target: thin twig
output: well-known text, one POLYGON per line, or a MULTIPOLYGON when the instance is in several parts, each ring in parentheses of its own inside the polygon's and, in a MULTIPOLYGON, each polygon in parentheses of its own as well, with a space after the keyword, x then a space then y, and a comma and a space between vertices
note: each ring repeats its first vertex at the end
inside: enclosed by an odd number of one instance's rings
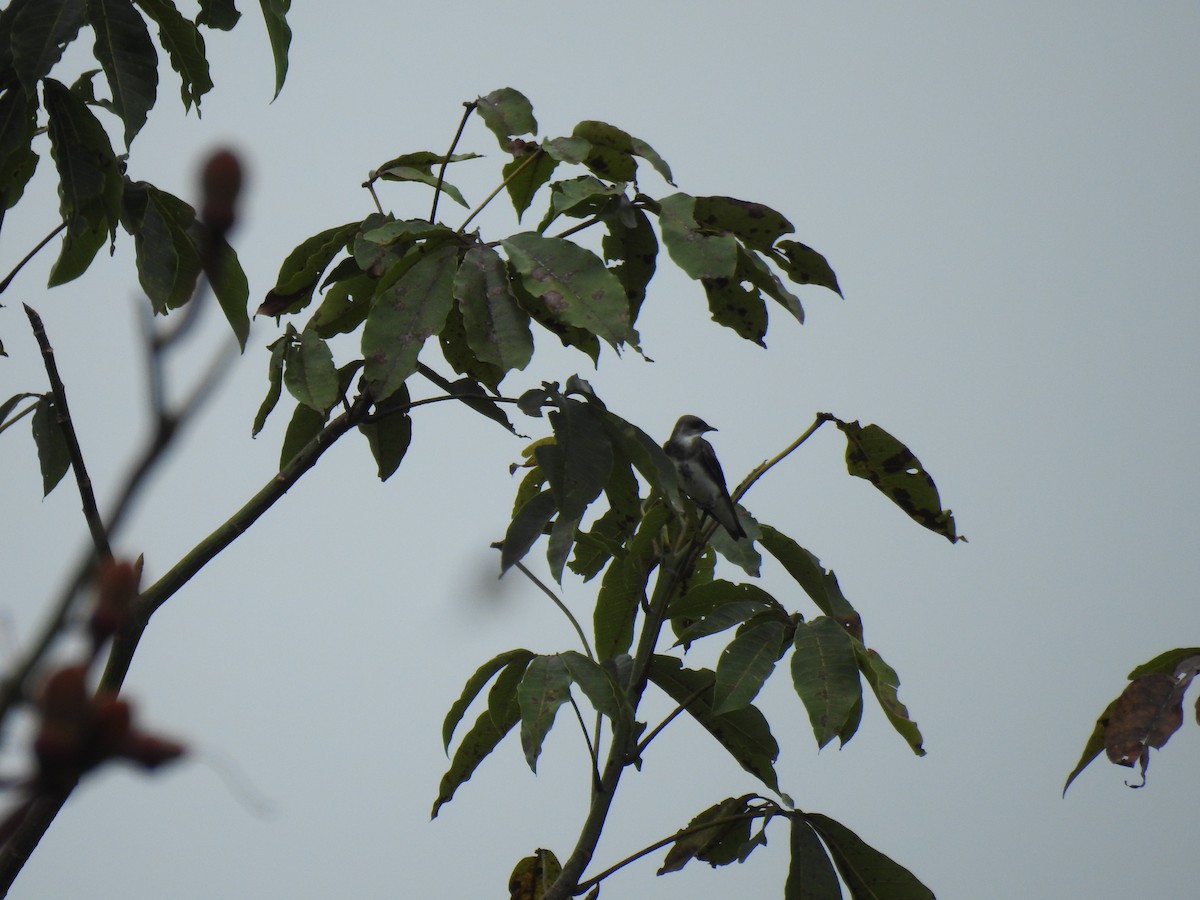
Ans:
POLYGON ((638 743, 636 753, 640 757, 650 743, 665 727, 679 715, 686 710, 691 703, 710 690, 711 686, 707 684, 703 687, 698 689, 683 702, 679 704, 667 717, 638 743))
POLYGON ((20 260, 10 273, 0 283, 0 293, 6 290, 22 268, 43 248, 56 236, 68 227, 64 221, 38 243, 25 257, 20 260))
POLYGON ((57 423, 62 431, 67 446, 81 499, 83 512, 91 535, 97 558, 102 559, 112 559, 112 554, 107 532, 97 507, 91 480, 88 474, 77 435, 70 416, 64 385, 57 367, 53 350, 46 333, 43 321, 35 310, 27 304, 23 304, 41 353, 55 402, 57 423))
POLYGON ((836 417, 828 413, 818 413, 812 425, 795 440, 774 457, 756 466, 738 486, 731 496, 735 502, 745 495, 758 479, 793 452, 816 432, 826 421, 836 421, 836 417))
POLYGON ((429 219, 430 224, 436 224, 436 214, 439 201, 441 195, 445 172, 466 126, 468 119, 477 106, 476 101, 469 101, 462 103, 465 109, 456 133, 446 154, 441 163, 436 181, 433 201, 429 219))

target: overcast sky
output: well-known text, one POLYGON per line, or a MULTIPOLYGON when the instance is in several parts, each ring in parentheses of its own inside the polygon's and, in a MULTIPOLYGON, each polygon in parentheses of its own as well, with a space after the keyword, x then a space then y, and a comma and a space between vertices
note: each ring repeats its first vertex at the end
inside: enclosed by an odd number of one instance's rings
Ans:
MULTIPOLYGON (((1134 774, 1098 761, 1059 797, 1095 720, 1134 666, 1169 648, 1199 644, 1196 429, 1200 192, 1200 10, 1192 3, 687 4, 462 3, 421 7, 365 2, 295 5, 290 76, 276 103, 266 32, 249 2, 238 30, 208 39, 215 82, 199 120, 178 110, 176 76, 164 68, 158 106, 131 150, 130 175, 191 197, 196 162, 215 145, 233 144, 247 156, 251 181, 237 246, 255 299, 269 290, 286 252, 312 233, 370 213, 366 172, 402 151, 446 148, 468 99, 511 85, 532 99, 543 135, 566 134, 579 119, 605 119, 648 141, 671 165, 681 190, 761 201, 783 212, 836 269, 845 296, 805 289, 806 325, 773 313, 765 352, 709 322, 703 292, 662 260, 638 327, 650 362, 605 351, 598 372, 584 356, 554 350, 503 384, 508 394, 579 371, 616 411, 663 440, 681 412, 704 417, 731 482, 801 433, 818 410, 884 426, 918 454, 971 543, 951 546, 844 471, 840 436, 825 430, 746 496, 746 507, 820 556, 865 618, 867 641, 895 667, 929 753, 918 760, 870 703, 855 740, 820 752, 783 668, 760 698, 782 747, 780 781, 801 808, 829 814, 911 869, 942 898, 1185 896, 1195 889, 1190 854, 1200 736, 1192 718, 1152 762, 1144 791, 1124 787, 1134 774)), ((431 824, 427 817, 447 761, 440 746, 441 717, 479 663, 512 646, 547 652, 576 647, 568 624, 530 584, 493 578, 515 486, 506 471, 524 443, 467 411, 437 404, 415 415, 413 447, 399 473, 380 486, 365 442, 351 436, 153 619, 126 684, 146 722, 195 746, 196 757, 152 779, 114 768, 93 776, 76 792, 15 886, 13 897, 502 897, 512 864, 539 846, 568 856, 586 808, 588 769, 582 741, 564 714, 532 776, 512 735, 431 824)), ((44 314, 102 505, 146 431, 130 240, 74 285, 46 293, 47 253, 2 298, 0 396, 46 386, 20 302, 44 314)), ((260 319, 228 381, 160 475, 118 544, 159 576, 275 473, 286 411, 250 441, 276 325, 260 319)), ((23 645, 88 535, 69 483, 42 502, 32 443, 20 427, 0 437, 4 613, 10 644, 23 645)), ((624 779, 594 870, 676 830, 708 804, 761 787, 682 719, 652 745, 642 774, 624 779)), ((746 864, 713 872, 701 863, 656 880, 657 854, 610 881, 606 897, 781 896, 788 842, 781 824, 746 864)), ((4 223, 0 268, 5 273, 57 220, 48 157, 25 201, 4 223)), ((471 203, 484 198, 501 163, 493 136, 475 121, 459 149, 485 152, 456 179, 471 203)), ((177 392, 228 331, 215 314, 174 382, 177 392)), ((427 189, 384 187, 383 202, 407 217, 427 210, 427 189)), ((807 616, 815 610, 769 567, 762 585, 807 616)), ((593 585, 566 584, 565 601, 589 620, 593 585)), ((482 224, 494 238, 519 228, 502 208, 482 224)), ((671 189, 649 175, 641 187, 660 197, 671 189)), ((464 213, 443 201, 445 220, 457 226, 464 213)))

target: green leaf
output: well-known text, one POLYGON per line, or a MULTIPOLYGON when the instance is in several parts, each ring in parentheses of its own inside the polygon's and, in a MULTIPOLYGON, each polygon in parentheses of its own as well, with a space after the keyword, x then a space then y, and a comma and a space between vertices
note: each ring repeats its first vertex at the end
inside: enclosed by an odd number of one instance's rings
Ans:
POLYGON ((770 249, 777 239, 783 235, 794 231, 792 224, 778 212, 764 205, 722 196, 700 196, 695 198, 693 213, 696 224, 710 232, 732 234, 747 247, 764 251, 770 249))
POLYGON ((684 704, 687 710, 734 758, 746 771, 759 778, 774 792, 780 791, 774 765, 779 749, 761 712, 754 705, 716 716, 712 708, 712 690, 716 675, 709 669, 684 669, 680 660, 670 656, 654 655, 650 669, 650 679, 678 703, 684 704))
POLYGON ((286 352, 291 342, 290 334, 294 332, 294 328, 289 325, 288 332, 269 345, 271 353, 268 370, 269 386, 267 394, 255 417, 252 428, 252 437, 256 437, 261 431, 267 418, 277 404, 282 394, 282 377, 286 352))
POLYGON ((638 336, 629 323, 629 312, 622 285, 593 253, 564 239, 547 238, 533 232, 523 232, 501 241, 506 253, 522 277, 524 285, 531 295, 540 299, 551 316, 567 324, 585 329, 618 349, 627 342, 637 347, 638 336))
POLYGON ((2 225, 5 211, 15 206, 23 194, 24 189, 34 173, 40 157, 31 149, 37 126, 37 108, 35 96, 28 96, 21 90, 11 88, 0 93, 0 225, 2 225))
POLYGON ((476 99, 476 110, 488 128, 495 134, 502 150, 508 151, 513 136, 529 134, 536 134, 537 126, 530 101, 520 92, 508 86, 476 99))
POLYGON ((14 71, 26 94, 32 95, 37 82, 48 74, 61 57, 66 46, 74 40, 85 21, 84 0, 27 0, 23 2, 10 3, 3 12, 12 16, 10 28, 11 38, 11 62, 14 71))
POLYGON ((564 516, 577 519, 581 517, 589 504, 600 494, 607 482, 613 463, 613 452, 607 433, 588 404, 565 397, 559 409, 549 413, 548 417, 555 433, 555 444, 539 446, 534 454, 545 472, 555 496, 558 508, 564 516))
POLYGON ((609 718, 618 731, 633 724, 633 714, 628 699, 610 671, 600 664, 576 651, 565 651, 559 655, 571 676, 572 682, 578 685, 596 711, 609 718))
POLYGON ((441 245, 419 253, 419 259, 393 283, 381 291, 366 318, 362 338, 362 350, 365 361, 364 380, 374 402, 383 401, 393 394, 416 369, 418 354, 428 338, 440 332, 453 304, 453 284, 458 263, 457 250, 454 246, 441 245))
POLYGON ((502 372, 524 369, 531 359, 534 345, 528 315, 519 305, 509 286, 508 274, 503 259, 490 247, 475 245, 467 251, 455 277, 453 292, 461 310, 467 344, 479 360, 498 367, 502 372))
POLYGON ((589 120, 578 123, 573 131, 573 137, 582 138, 590 143, 590 151, 582 163, 601 178, 611 182, 630 182, 635 180, 637 166, 634 157, 634 146, 632 137, 621 129, 603 122, 589 120))
POLYGON ((767 618, 742 630, 722 652, 717 666, 714 694, 714 713, 719 715, 745 706, 751 703, 773 671, 784 649, 784 641, 790 626, 787 619, 767 618))
POLYGON ((411 404, 407 386, 402 386, 400 390, 390 398, 384 406, 395 408, 377 410, 373 420, 359 425, 359 430, 367 439, 376 462, 379 479, 384 482, 397 470, 411 444, 412 421, 405 409, 411 404))
POLYGON ((804 817, 821 838, 828 849, 844 882, 855 900, 869 900, 873 898, 886 898, 890 900, 934 900, 934 894, 917 879, 911 872, 882 853, 868 845, 845 826, 821 814, 809 813, 804 817))
POLYGON ((598 364, 600 349, 600 341, 594 334, 583 328, 566 324, 558 318, 557 314, 551 311, 548 305, 536 297, 527 290, 515 265, 510 260, 506 267, 510 275, 510 286, 520 305, 539 325, 559 338, 564 347, 574 347, 587 355, 594 364, 598 364))
MULTIPOLYGON (((330 286, 318 308, 309 321, 307 327, 313 329, 322 337, 328 339, 335 335, 349 333, 357 329, 365 320, 377 281, 360 272, 354 276, 338 280, 330 286)), ((354 263, 353 258, 346 261, 354 263)))
POLYGON ((550 203, 546 214, 538 227, 538 232, 542 234, 559 215, 569 215, 575 218, 583 218, 600 213, 610 207, 615 199, 626 196, 624 184, 610 185, 589 174, 556 182, 551 187, 550 203))
POLYGON ((501 560, 501 575, 525 556, 538 538, 544 534, 546 526, 558 511, 552 492, 547 490, 539 493, 525 503, 515 514, 507 530, 503 544, 501 560))
POLYGON ((539 189, 549 181, 558 164, 558 160, 543 151, 535 145, 526 145, 521 149, 514 148, 514 158, 503 166, 502 173, 506 189, 512 202, 519 221, 539 189), (536 159, 529 159, 530 154, 536 155, 536 159))
POLYGON ((561 865, 552 851, 544 848, 538 848, 533 855, 522 858, 513 869, 508 880, 508 887, 510 891, 510 900, 542 900, 552 884, 556 881, 561 873, 561 865))
POLYGON ((497 673, 511 665, 517 665, 523 675, 525 666, 535 657, 532 652, 522 649, 514 649, 500 654, 481 666, 477 670, 466 683, 459 697, 450 708, 443 722, 442 735, 444 750, 448 753, 453 734, 466 711, 482 689, 497 673))
POLYGON ((611 557, 624 553, 624 545, 635 532, 642 516, 642 502, 637 481, 628 460, 614 454, 614 463, 604 490, 608 508, 593 524, 589 532, 578 534, 574 557, 570 564, 572 571, 583 577, 585 582, 595 577, 611 557))
POLYGON ((739 247, 738 251, 737 278, 744 282, 749 282, 757 290, 768 295, 782 306, 802 325, 805 319, 804 311, 799 299, 784 287, 781 281, 756 252, 739 247))
POLYGON ((280 469, 284 468, 324 427, 328 417, 327 413, 319 412, 301 403, 296 406, 285 433, 280 459, 280 469))
POLYGON ((964 538, 956 532, 952 512, 942 509, 937 489, 931 476, 924 470, 919 461, 906 446, 877 425, 860 426, 858 422, 843 422, 839 420, 837 424, 847 438, 846 462, 849 474, 868 480, 919 524, 944 536, 953 543, 964 538))
POLYGON ((111 94, 113 110, 124 123, 124 138, 127 148, 142 127, 155 101, 158 78, 157 54, 144 20, 129 0, 86 0, 87 19, 95 34, 94 54, 104 70, 111 94))
POLYGON ((173 69, 179 74, 181 81, 181 98, 185 110, 189 110, 194 103, 199 112, 201 98, 214 87, 210 77, 204 40, 196 24, 181 15, 170 0, 134 0, 158 26, 159 41, 167 52, 173 69))
POLYGON ((750 842, 749 832, 751 823, 750 817, 739 819, 733 818, 750 812, 750 801, 757 798, 752 793, 740 797, 727 799, 706 809, 691 820, 672 844, 663 864, 657 871, 658 876, 682 869, 691 859, 700 859, 715 867, 741 860, 743 848, 750 842), (710 822, 715 823, 708 827, 703 827, 710 822))
POLYGON ((635 323, 646 294, 646 289, 656 270, 656 261, 659 247, 655 233, 645 212, 638 208, 632 208, 632 225, 626 225, 623 216, 609 213, 602 218, 608 232, 602 239, 602 249, 606 263, 620 259, 620 264, 609 268, 625 289, 631 324, 635 323))
POLYGON ((290 9, 291 0, 259 0, 262 10, 273 55, 275 71, 275 91, 272 99, 277 97, 282 89, 288 69, 288 55, 291 39, 291 30, 286 20, 286 16, 290 9))
POLYGON ((586 139, 575 137, 566 136, 543 140, 541 145, 547 154, 557 161, 573 164, 582 164, 587 157, 592 145, 586 139))
POLYGON ((0 404, 0 433, 10 427, 26 415, 36 410, 42 395, 29 392, 21 392, 14 395, 7 400, 0 404), (13 410, 23 401, 28 399, 38 401, 11 419, 9 417, 13 410))
POLYGON ((1128 676, 1130 681, 1145 675, 1160 673, 1175 675, 1179 664, 1196 656, 1200 656, 1200 648, 1194 647, 1187 647, 1174 649, 1160 654, 1151 660, 1136 667, 1128 676))
POLYGON ((631 137, 632 151, 635 156, 640 157, 648 161, 652 166, 668 184, 675 186, 670 167, 662 157, 646 142, 636 137, 631 137))
POLYGON ((567 559, 573 547, 578 528, 580 517, 569 517, 560 513, 551 525, 546 553, 549 571, 556 582, 560 584, 567 559))
POLYGON ((680 513, 683 509, 675 467, 658 443, 641 429, 621 417, 606 410, 600 415, 617 452, 629 460, 648 483, 652 489, 664 496, 672 509, 680 513))
POLYGON ((721 325, 732 329, 738 336, 764 347, 768 321, 765 303, 757 289, 748 289, 736 278, 702 278, 712 320, 721 325))
POLYGON ((60 210, 67 229, 60 255, 51 271, 50 287, 65 283, 81 275, 107 237, 113 232, 119 216, 123 179, 106 132, 83 102, 59 82, 48 78, 43 81, 43 95, 49 120, 48 129, 52 153, 59 176, 60 210))
POLYGON ((199 0, 200 10, 195 24, 218 30, 229 31, 233 29, 241 15, 236 9, 235 0, 199 0))
POLYGON ((660 503, 647 511, 624 556, 613 558, 604 574, 593 614, 593 622, 597 655, 602 659, 609 659, 628 651, 631 647, 638 610, 646 600, 646 587, 650 574, 658 563, 660 550, 656 546, 662 530, 673 514, 666 506, 660 503))
POLYGON ((815 284, 828 288, 843 297, 835 274, 822 254, 797 241, 785 240, 777 243, 770 254, 792 281, 799 284, 815 284))
POLYGON ((828 617, 820 617, 810 622, 797 624, 791 665, 795 689, 807 711, 820 749, 841 733, 842 726, 850 716, 856 702, 860 702, 862 690, 852 639, 841 625, 828 617))
POLYGON ((521 708, 516 694, 529 662, 534 656, 526 651, 512 651, 516 655, 505 664, 489 693, 487 709, 483 711, 456 751, 450 767, 441 780, 438 796, 433 806, 431 818, 436 817, 440 808, 451 799, 459 786, 469 780, 477 767, 521 718, 521 708))
POLYGON ((695 198, 683 193, 676 193, 661 200, 659 206, 660 226, 664 243, 671 257, 689 277, 700 280, 705 279, 734 278, 737 261, 737 240, 729 234, 710 234, 702 230, 694 218, 695 198))
POLYGON ((314 331, 306 330, 300 334, 298 342, 291 344, 285 355, 284 384, 291 395, 301 403, 322 414, 327 413, 339 399, 338 376, 329 347, 314 331))
POLYGON ((148 183, 127 181, 123 193, 122 223, 134 237, 139 283, 149 299, 156 313, 163 314, 184 304, 193 296, 201 269, 200 253, 191 232, 196 223, 194 209, 182 200, 148 183))
POLYGON ((438 176, 425 167, 388 164, 375 173, 378 178, 388 181, 422 183, 439 190, 465 208, 469 208, 469 205, 457 187, 443 179, 439 184, 438 176))
POLYGON ((894 728, 906 741, 917 756, 924 756, 923 739, 915 721, 910 718, 907 708, 900 700, 898 694, 900 679, 894 669, 874 650, 866 647, 860 641, 854 640, 854 650, 860 670, 871 687, 882 709, 894 728))
POLYGON ((763 589, 751 584, 737 584, 721 579, 691 587, 685 594, 674 599, 666 611, 681 643, 686 644, 701 637, 720 632, 763 612, 775 610, 783 614, 783 609, 775 598, 763 589))
POLYGON ((1118 700, 1114 698, 1097 720, 1078 762, 1067 778, 1061 795, 1065 796, 1066 791, 1078 775, 1096 758, 1105 750, 1108 725, 1118 700))
POLYGON ((832 862, 813 829, 803 814, 790 815, 790 845, 791 853, 784 895, 785 900, 841 900, 842 892, 832 862))
POLYGON ((323 273, 338 253, 342 251, 358 231, 362 222, 352 222, 325 230, 305 240, 288 255, 281 266, 275 285, 267 295, 259 312, 266 315, 277 316, 287 312, 296 312, 308 305, 323 273))
POLYGON ((826 570, 817 557, 790 538, 772 527, 760 523, 761 535, 758 542, 782 564, 785 569, 809 596, 823 613, 839 622, 854 637, 862 641, 863 631, 861 617, 845 597, 832 570, 826 570))
MULTIPOLYGON (((205 264, 209 282, 225 317, 239 343, 240 349, 244 351, 249 332, 250 323, 248 310, 249 288, 248 281, 235 250, 223 239, 211 253, 205 264)), ((193 241, 206 239, 193 230, 193 241)))
POLYGON ((517 692, 521 713, 521 741, 526 760, 532 771, 536 773, 536 765, 545 736, 552 726, 559 707, 570 699, 570 674, 562 658, 557 655, 540 655, 533 658, 526 669, 517 692))
POLYGON ((43 484, 43 496, 47 496, 62 479, 70 468, 71 460, 64 432, 59 421, 59 411, 52 395, 48 394, 42 396, 31 418, 32 433, 37 449, 43 484))

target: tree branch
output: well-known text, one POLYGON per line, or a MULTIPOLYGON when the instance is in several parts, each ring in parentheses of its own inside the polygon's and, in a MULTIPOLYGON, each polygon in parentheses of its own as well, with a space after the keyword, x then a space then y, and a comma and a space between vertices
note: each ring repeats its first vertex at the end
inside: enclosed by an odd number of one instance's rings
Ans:
POLYGON ((42 355, 44 364, 54 397, 57 421, 66 442, 81 499, 83 511, 98 559, 112 559, 112 554, 107 532, 97 507, 91 480, 86 468, 81 449, 69 412, 64 384, 58 371, 53 350, 46 333, 43 321, 35 310, 27 304, 23 305, 42 355))
POLYGON ((465 129, 470 116, 477 106, 476 101, 468 101, 463 103, 465 110, 449 149, 442 161, 436 181, 434 197, 429 219, 431 225, 436 223, 436 214, 444 180, 445 171, 465 129))

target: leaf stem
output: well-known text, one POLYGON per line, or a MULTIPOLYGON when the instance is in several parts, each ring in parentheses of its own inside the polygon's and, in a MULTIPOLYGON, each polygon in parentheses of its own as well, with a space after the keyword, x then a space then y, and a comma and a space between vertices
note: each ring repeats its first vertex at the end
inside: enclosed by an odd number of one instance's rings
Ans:
POLYGON ((518 569, 549 597, 570 622, 579 637, 588 658, 595 661, 595 656, 584 631, 576 618, 562 600, 530 570, 519 560, 514 564, 518 569))
POLYGON ((806 441, 827 421, 838 421, 836 417, 829 413, 817 413, 814 422, 795 440, 774 457, 759 464, 746 476, 731 495, 735 502, 745 495, 757 480, 773 467, 781 462, 806 441))
POLYGON ((476 101, 467 101, 463 103, 464 112, 455 135, 447 152, 441 163, 436 181, 433 201, 429 219, 431 225, 436 223, 436 214, 444 180, 444 175, 453 154, 461 138, 468 120, 470 116, 477 106, 476 101))
POLYGON ((530 154, 511 172, 497 186, 467 217, 457 230, 459 234, 464 233, 469 223, 503 190, 511 181, 544 152, 540 149, 530 154))

